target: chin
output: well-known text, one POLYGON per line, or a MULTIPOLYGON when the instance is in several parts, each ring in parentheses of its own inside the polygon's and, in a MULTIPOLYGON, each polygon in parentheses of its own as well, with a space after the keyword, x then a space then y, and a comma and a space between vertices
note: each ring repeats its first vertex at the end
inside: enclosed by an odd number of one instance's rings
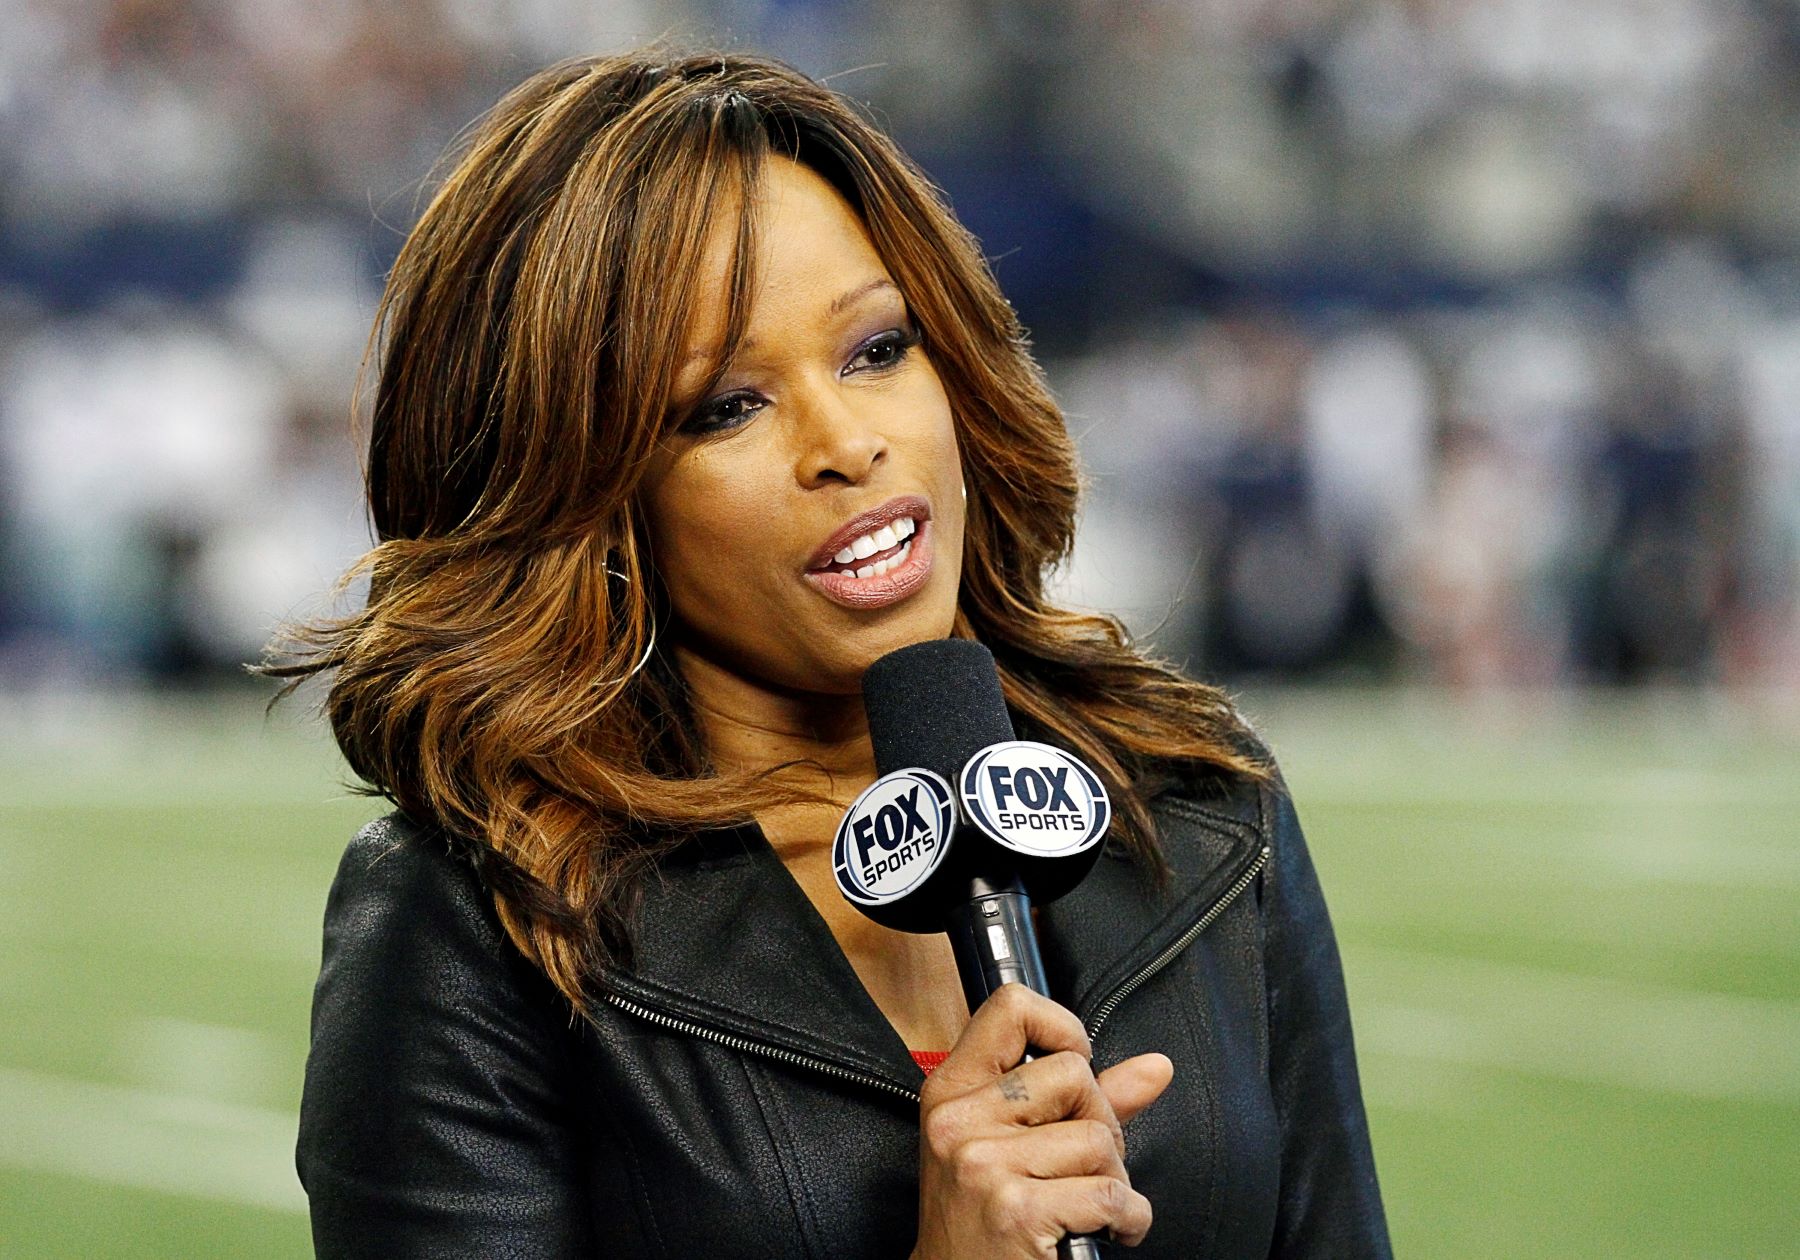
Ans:
POLYGON ((684 646, 688 652, 740 680, 796 695, 860 696, 862 676, 877 659, 906 646, 950 637, 958 607, 953 592, 948 598, 927 587, 910 600, 876 614, 836 610, 821 618, 817 605, 790 604, 765 619, 764 627, 782 626, 779 635, 759 634, 748 640, 737 633, 755 600, 734 603, 740 615, 737 622, 724 621, 686 633, 684 646))
POLYGON ((890 626, 866 627, 863 633, 845 636, 837 641, 842 647, 830 660, 818 662, 809 682, 800 684, 806 689, 825 694, 860 694, 862 676, 874 662, 894 651, 919 643, 949 637, 954 621, 954 609, 946 616, 930 618, 905 618, 890 626))

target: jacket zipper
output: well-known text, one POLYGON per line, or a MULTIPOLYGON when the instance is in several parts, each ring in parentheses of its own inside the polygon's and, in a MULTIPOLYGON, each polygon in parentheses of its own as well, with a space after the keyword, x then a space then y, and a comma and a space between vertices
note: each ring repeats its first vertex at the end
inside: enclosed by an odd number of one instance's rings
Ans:
MULTIPOLYGON (((749 1054, 758 1055, 793 1066, 804 1067, 836 1078, 873 1087, 919 1104, 920 1093, 875 1076, 850 1069, 828 1061, 728 1033, 657 1011, 620 995, 609 993, 602 995, 608 1003, 646 1022, 749 1054)), ((1265 846, 1220 898, 1185 932, 1115 990, 1096 1011, 1086 1028, 1091 1042, 1120 1002, 1170 963, 1250 886, 1272 856, 1270 846, 1265 846)))
POLYGON ((919 1093, 878 1077, 846 1068, 831 1062, 727 1033, 659 1012, 616 994, 608 993, 603 995, 609 1003, 647 1022, 743 1052, 763 1056, 786 1064, 805 1067, 842 1079, 871 1086, 906 1098, 915 1103, 921 1102, 919 1093))
POLYGON ((1185 932, 1118 988, 1098 1008, 1086 1027, 1090 1042, 1095 1038, 1113 1011, 1122 1000, 1165 967, 1232 904, 1254 881, 1268 863, 1272 847, 1265 845, 1251 862, 1219 899, 1185 932))

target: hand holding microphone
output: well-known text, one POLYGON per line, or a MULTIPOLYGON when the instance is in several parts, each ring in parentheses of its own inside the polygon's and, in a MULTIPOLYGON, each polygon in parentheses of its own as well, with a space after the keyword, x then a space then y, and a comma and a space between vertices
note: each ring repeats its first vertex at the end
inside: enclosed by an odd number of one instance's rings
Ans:
POLYGON ((1150 1227, 1150 1204, 1129 1186, 1120 1124, 1163 1093, 1173 1070, 1164 1055, 1141 1055, 1094 1077, 1085 1030, 1070 1012, 1050 1001, 1030 909, 1072 890, 1093 866, 1110 819, 1110 804, 1098 779, 1080 760, 1056 748, 1015 739, 991 653, 969 640, 942 640, 905 648, 879 660, 865 673, 864 694, 879 777, 849 808, 835 838, 833 862, 841 892, 870 918, 900 930, 949 933, 972 1019, 948 1058, 932 1073, 922 1094, 921 1219, 916 1260, 1016 1256, 1086 1260, 1103 1255, 1103 1234, 1134 1246, 1150 1227))
POLYGON ((1084 1029, 1070 1011, 1016 983, 1002 988, 976 1012, 950 1055, 926 1079, 921 1106, 921 1217, 913 1260, 1017 1260, 1104 1255, 1097 1237, 1108 1234, 1126 1247, 1140 1243, 1152 1223, 1152 1205, 1129 1184, 1121 1125, 1160 1096, 1172 1077, 1169 1059, 1157 1053, 1137 1056, 1094 1076, 1084 1029), (1027 1044, 1038 1048, 1040 1056, 1013 1068, 1027 1044))

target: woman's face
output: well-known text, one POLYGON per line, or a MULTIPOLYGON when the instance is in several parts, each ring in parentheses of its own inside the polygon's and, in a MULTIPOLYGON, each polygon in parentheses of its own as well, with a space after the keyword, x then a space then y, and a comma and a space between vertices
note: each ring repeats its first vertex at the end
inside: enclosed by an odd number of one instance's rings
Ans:
POLYGON ((964 528, 962 478, 950 404, 901 295, 851 207, 814 172, 782 157, 766 162, 758 198, 757 282, 741 348, 714 389, 700 396, 725 333, 734 220, 717 226, 703 261, 701 298, 675 394, 682 426, 653 459, 643 493, 654 566, 672 603, 677 648, 762 687, 817 693, 854 694, 866 667, 889 650, 948 635, 956 609, 964 528))

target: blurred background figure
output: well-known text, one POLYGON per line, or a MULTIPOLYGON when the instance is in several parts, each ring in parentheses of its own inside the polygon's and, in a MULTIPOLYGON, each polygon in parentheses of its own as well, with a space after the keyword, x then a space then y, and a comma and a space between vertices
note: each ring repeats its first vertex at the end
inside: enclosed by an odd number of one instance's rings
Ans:
POLYGON ((287 1152, 323 894, 350 816, 325 799, 338 764, 317 738, 231 725, 265 694, 242 675, 280 619, 328 610, 332 582, 367 546, 350 401, 377 295, 446 143, 497 96, 543 63, 662 37, 773 53, 867 104, 950 195, 1028 326, 1092 475, 1065 598, 1115 612, 1166 656, 1240 689, 1296 782, 1341 927, 1395 1237, 1409 1255, 1796 1254, 1773 1181, 1800 1126, 1800 1005, 1791 911, 1800 873, 1792 751, 1800 657, 1800 4, 1787 0, 945 0, 924 6, 823 0, 0 0, 0 927, 11 1024, 0 1044, 0 1252, 133 1254, 287 1254, 305 1238, 287 1152), (122 1194, 72 1218, 18 1215, 8 1194, 88 1205, 99 1182, 122 1194), (1611 1223, 1573 1242, 1530 1232, 1550 1219, 1611 1223), (1705 1198, 1686 1174, 1713 1158, 1727 1198, 1705 1198), (1721 1235, 1735 1195, 1762 1205, 1721 1235))
POLYGON ((348 398, 374 297, 439 151, 461 125, 532 65, 668 30, 773 50, 868 102, 940 181, 991 254, 1076 422, 1097 476, 1071 596, 1126 609, 1134 630, 1210 676, 1426 679, 1464 686, 1651 680, 1766 685, 1800 676, 1800 367, 1800 147, 1780 122, 1800 115, 1800 9, 1772 1, 1236 0, 1034 1, 907 8, 810 0, 570 5, 433 0, 285 5, 248 0, 5 1, 0 76, 0 462, 8 490, 0 565, 0 677, 194 681, 251 659, 273 621, 316 595, 366 541, 354 501, 348 398))

